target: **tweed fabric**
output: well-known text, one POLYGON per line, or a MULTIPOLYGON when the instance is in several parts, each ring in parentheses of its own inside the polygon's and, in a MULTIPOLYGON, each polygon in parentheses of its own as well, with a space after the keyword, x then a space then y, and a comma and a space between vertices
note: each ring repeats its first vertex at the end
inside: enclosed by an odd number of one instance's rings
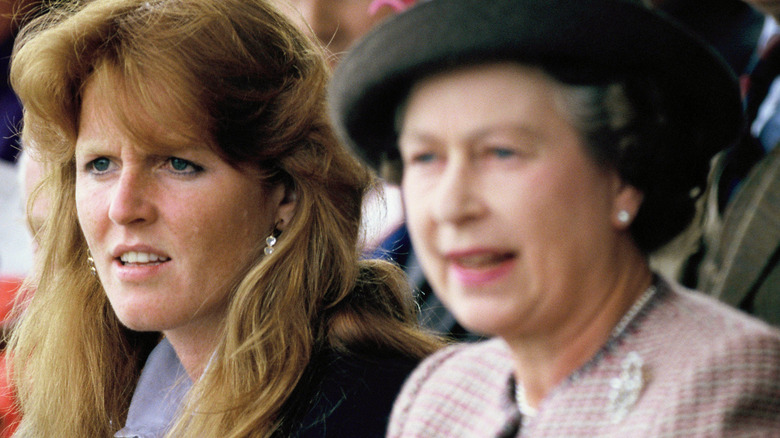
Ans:
POLYGON ((422 363, 406 383, 394 407, 388 434, 390 438, 474 437, 780 437, 780 332, 711 298, 660 280, 656 295, 621 334, 608 343, 593 359, 553 390, 540 405, 538 416, 523 419, 513 401, 514 382, 510 352, 502 340, 495 339, 475 344, 452 346, 432 356, 422 363), (636 402, 630 405, 626 416, 617 420, 612 414, 609 395, 612 381, 621 376, 624 360, 635 352, 645 361, 642 367, 644 384, 636 402))

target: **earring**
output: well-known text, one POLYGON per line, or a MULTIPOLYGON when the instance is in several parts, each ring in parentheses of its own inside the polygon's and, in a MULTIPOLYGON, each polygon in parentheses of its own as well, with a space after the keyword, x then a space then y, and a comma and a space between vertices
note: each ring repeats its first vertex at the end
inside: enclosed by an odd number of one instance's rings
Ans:
POLYGON ((274 246, 277 242, 277 237, 280 233, 278 227, 281 225, 282 221, 280 218, 275 224, 271 235, 266 238, 266 245, 264 249, 265 255, 271 255, 274 251, 274 246))
POLYGON ((92 256, 88 249, 87 265, 88 264, 91 274, 96 277, 97 276, 97 272, 93 257, 92 256))
POLYGON ((269 255, 273 253, 274 251, 274 246, 277 242, 277 238, 272 234, 266 238, 266 245, 264 249, 264 251, 265 255, 269 255))
POLYGON ((617 215, 617 218, 620 223, 624 224, 628 224, 631 218, 631 216, 628 211, 624 210, 620 210, 617 215))

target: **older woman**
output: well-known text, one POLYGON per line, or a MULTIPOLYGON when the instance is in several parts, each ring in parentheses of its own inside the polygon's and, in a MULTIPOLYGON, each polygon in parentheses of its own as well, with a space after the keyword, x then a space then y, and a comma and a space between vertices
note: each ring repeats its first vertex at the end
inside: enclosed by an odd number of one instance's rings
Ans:
POLYGON ((338 143, 328 124, 324 101, 328 70, 321 53, 272 7, 262 0, 95 0, 55 9, 23 30, 12 61, 12 82, 25 107, 23 139, 47 170, 45 192, 52 197, 51 212, 40 232, 42 263, 36 291, 11 338, 12 366, 24 417, 18 432, 25 437, 155 437, 164 435, 193 437, 342 436, 383 436, 392 402, 407 373, 438 344, 417 329, 405 280, 397 268, 381 262, 359 261, 358 238, 362 196, 373 183, 369 172, 338 143))
POLYGON ((401 187, 412 241, 435 292, 465 327, 495 338, 479 344, 452 346, 426 360, 406 383, 395 406, 389 430, 390 437, 629 436, 767 436, 780 430, 780 335, 774 329, 698 293, 687 291, 650 272, 646 255, 679 233, 693 216, 696 188, 704 183, 709 157, 735 139, 741 125, 739 94, 734 79, 720 59, 694 37, 635 2, 611 0, 493 0, 431 0, 388 21, 356 46, 338 67, 331 90, 333 116, 344 139, 378 168, 402 167, 401 187))

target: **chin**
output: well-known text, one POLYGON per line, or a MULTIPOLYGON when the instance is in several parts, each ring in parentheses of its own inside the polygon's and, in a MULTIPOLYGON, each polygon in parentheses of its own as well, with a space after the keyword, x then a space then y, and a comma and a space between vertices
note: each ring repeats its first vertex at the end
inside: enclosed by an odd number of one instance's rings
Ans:
POLYGON ((150 324, 145 321, 138 321, 134 319, 128 318, 119 318, 122 325, 129 329, 134 331, 141 332, 162 331, 157 328, 155 324, 150 324))
POLYGON ((483 308, 473 308, 459 311, 453 309, 453 314, 460 325, 472 332, 485 336, 498 336, 507 329, 503 316, 499 316, 499 312, 483 308))
POLYGON ((148 312, 144 313, 134 309, 132 312, 116 312, 117 317, 123 326, 131 330, 141 332, 160 331, 162 330, 160 322, 155 320, 154 318, 150 318, 151 314, 148 312))

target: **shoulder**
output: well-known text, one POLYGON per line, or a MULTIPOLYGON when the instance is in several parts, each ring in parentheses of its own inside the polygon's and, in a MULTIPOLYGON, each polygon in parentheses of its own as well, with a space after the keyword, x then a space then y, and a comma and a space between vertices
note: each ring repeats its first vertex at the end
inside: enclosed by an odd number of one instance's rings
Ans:
POLYGON ((538 417, 524 426, 533 434, 563 436, 729 436, 773 436, 770 431, 780 431, 780 334, 770 326, 702 294, 662 281, 658 284, 659 293, 626 329, 623 335, 593 361, 554 390, 541 405, 538 417))
POLYGON ((769 430, 780 427, 780 332, 767 324, 701 293, 684 289, 676 285, 668 285, 668 293, 651 313, 638 330, 636 342, 627 339, 627 347, 640 350, 647 361, 647 370, 653 381, 648 389, 648 406, 653 406, 654 415, 665 418, 664 423, 670 429, 687 428, 700 431, 717 431, 725 436, 733 436, 746 430, 769 430))
POLYGON ((407 377, 418 364, 419 360, 400 355, 344 355, 335 353, 329 355, 323 366, 324 370, 319 389, 306 416, 296 437, 363 437, 367 438, 384 436, 393 402, 407 377))
POLYGON ((687 338, 693 337, 701 340, 704 347, 710 350, 712 345, 721 342, 741 341, 748 338, 776 340, 780 335, 780 331, 764 322, 714 298, 698 291, 688 289, 678 284, 664 281, 660 286, 665 296, 661 299, 657 310, 653 311, 650 323, 667 325, 666 334, 670 336, 675 332, 683 335, 687 338))
POLYGON ((510 352, 503 342, 497 339, 480 342, 456 344, 443 349, 424 360, 412 376, 407 386, 427 384, 457 384, 464 377, 486 384, 498 381, 503 385, 508 373, 512 373, 512 365, 510 352))
POLYGON ((444 349, 425 360, 409 378, 399 396, 394 407, 388 437, 431 436, 439 433, 470 434, 489 436, 492 430, 500 430, 516 409, 511 399, 512 363, 509 351, 502 341, 496 339, 481 342, 455 345, 444 349))
POLYGON ((741 355, 749 355, 752 361, 768 361, 773 364, 780 354, 780 331, 764 322, 698 291, 690 290, 675 283, 662 282, 659 287, 662 295, 657 304, 648 314, 646 320, 641 322, 633 338, 645 348, 659 352, 666 352, 666 358, 676 357, 681 361, 688 363, 719 359, 729 361, 741 355))

